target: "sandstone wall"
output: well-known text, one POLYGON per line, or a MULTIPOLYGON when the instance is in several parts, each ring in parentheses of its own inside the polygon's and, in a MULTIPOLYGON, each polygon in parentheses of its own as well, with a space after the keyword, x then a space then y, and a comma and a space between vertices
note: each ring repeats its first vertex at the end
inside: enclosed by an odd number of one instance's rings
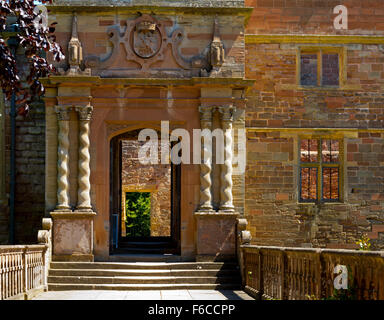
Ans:
MULTIPOLYGON (((122 140, 122 150, 121 169, 122 189, 126 188, 130 192, 151 192, 151 236, 170 236, 171 216, 171 166, 159 164, 155 165, 147 164, 141 164, 138 154, 139 148, 145 143, 135 140, 122 140)), ((160 153, 160 145, 159 150, 160 153)))
MULTIPOLYGON (((108 64, 108 68, 102 69, 92 68, 92 75, 97 75, 119 77, 143 77, 166 78, 184 78, 194 76, 200 77, 200 68, 188 66, 192 60, 202 61, 203 57, 207 57, 213 37, 215 14, 209 12, 201 15, 188 12, 175 14, 175 12, 165 13, 156 12, 153 16, 158 22, 159 29, 162 33, 163 42, 167 40, 166 48, 159 51, 163 54, 163 59, 157 60, 154 56, 154 61, 150 63, 152 67, 147 70, 142 69, 136 55, 133 59, 126 58, 127 52, 125 46, 130 46, 129 41, 133 29, 131 25, 140 15, 135 11, 130 12, 120 8, 117 12, 109 10, 102 12, 91 11, 78 13, 78 35, 83 47, 84 60, 97 56, 108 64), (106 29, 113 26, 118 26, 121 38, 127 43, 122 43, 115 48, 106 29), (178 30, 182 32, 180 45, 176 45, 176 40, 171 41, 172 35, 178 30), (118 52, 117 57, 109 58, 113 51, 118 52), (172 46, 177 48, 176 58, 172 51, 172 46)), ((219 74, 223 77, 244 77, 244 17, 239 15, 219 14, 217 18, 221 40, 224 46, 226 58, 219 74)), ((53 12, 49 15, 50 21, 58 21, 56 31, 57 41, 61 44, 66 54, 68 42, 71 36, 72 12, 67 12, 56 13, 56 9, 52 7, 53 12)), ((56 66, 66 68, 66 62, 64 61, 56 66)))
MULTIPOLYGON (((16 151, 15 155, 16 167, 16 171, 15 212, 15 240, 17 244, 36 243, 37 239, 37 231, 41 226, 41 220, 45 213, 45 208, 44 195, 45 189, 44 185, 45 169, 45 108, 42 102, 32 103, 30 112, 26 117, 18 116, 16 122, 16 151)), ((10 107, 7 103, 6 110, 7 115, 5 122, 6 139, 5 150, 5 167, 6 177, 5 181, 7 198, 9 198, 10 168, 10 122, 9 113, 10 107)), ((1 230, 8 232, 9 227, 8 220, 9 208, 5 208, 7 213, 1 223, 1 230)))
MULTIPOLYGON (((246 46, 246 78, 257 80, 249 92, 246 110, 247 144, 247 169, 245 181, 245 211, 255 243, 265 245, 356 248, 355 242, 366 232, 371 239, 375 249, 384 248, 384 178, 383 163, 384 157, 383 134, 384 117, 382 105, 384 101, 384 52, 381 43, 362 44, 357 38, 353 44, 338 40, 309 43, 288 36, 272 43, 252 41, 249 35, 246 46), (342 192, 340 203, 299 203, 299 139, 304 135, 315 137, 325 136, 341 138, 344 157, 341 174, 342 192), (336 88, 306 88, 299 85, 299 52, 308 48, 312 50, 331 49, 340 53, 340 86, 336 88)), ((247 34, 308 34, 382 35, 384 31, 383 19, 384 9, 382 1, 322 1, 300 0, 295 1, 249 0, 246 5, 255 7, 247 28, 247 34), (349 31, 334 31, 332 9, 339 4, 345 4, 349 10, 349 31)))
POLYGON ((283 34, 347 34, 384 35, 384 8, 381 0, 245 0, 245 5, 254 8, 245 33, 252 34, 270 34, 274 33, 283 34), (339 5, 344 5, 348 10, 348 30, 335 30, 333 26, 333 22, 336 15, 332 10, 339 5))

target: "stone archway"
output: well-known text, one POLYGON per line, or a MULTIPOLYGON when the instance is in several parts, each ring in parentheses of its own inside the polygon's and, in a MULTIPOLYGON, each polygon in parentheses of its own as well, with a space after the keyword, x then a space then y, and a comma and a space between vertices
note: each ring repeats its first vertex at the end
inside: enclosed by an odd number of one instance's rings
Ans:
MULTIPOLYGON (((110 248, 110 253, 118 253, 141 252, 155 252, 179 253, 180 247, 180 172, 173 164, 141 164, 139 157, 139 149, 144 143, 137 140, 139 130, 131 130, 114 136, 110 141, 111 147, 111 160, 110 177, 111 181, 110 196, 111 219, 110 248), (150 215, 149 234, 140 232, 129 232, 130 224, 128 222, 126 197, 132 193, 150 194, 150 215)), ((135 230, 134 220, 130 219, 132 230, 135 230)), ((157 145, 160 154, 161 145, 157 145)))

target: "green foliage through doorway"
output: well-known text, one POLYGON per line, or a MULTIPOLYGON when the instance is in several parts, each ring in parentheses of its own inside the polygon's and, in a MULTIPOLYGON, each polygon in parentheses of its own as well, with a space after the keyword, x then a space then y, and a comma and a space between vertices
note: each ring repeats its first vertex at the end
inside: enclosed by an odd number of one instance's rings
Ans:
POLYGON ((127 237, 150 237, 150 225, 151 203, 151 197, 149 192, 126 192, 126 200, 125 204, 126 208, 126 227, 127 237))

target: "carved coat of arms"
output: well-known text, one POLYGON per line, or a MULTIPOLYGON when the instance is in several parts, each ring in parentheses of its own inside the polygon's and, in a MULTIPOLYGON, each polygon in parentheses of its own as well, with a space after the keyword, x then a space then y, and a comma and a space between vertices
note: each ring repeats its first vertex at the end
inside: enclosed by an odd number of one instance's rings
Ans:
POLYGON ((151 21, 143 21, 136 24, 133 34, 133 49, 136 54, 140 57, 145 59, 150 58, 157 54, 161 47, 161 43, 162 39, 161 35, 155 23, 151 21))

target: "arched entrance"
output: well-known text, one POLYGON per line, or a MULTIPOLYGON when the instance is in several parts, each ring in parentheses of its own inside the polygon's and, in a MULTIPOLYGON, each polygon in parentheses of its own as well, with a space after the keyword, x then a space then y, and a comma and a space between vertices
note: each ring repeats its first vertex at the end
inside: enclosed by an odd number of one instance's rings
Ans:
MULTIPOLYGON (((151 254, 162 254, 167 253, 180 254, 180 166, 171 164, 145 164, 140 160, 139 149, 146 143, 138 141, 139 130, 132 130, 111 138, 110 145, 110 222, 111 229, 110 236, 110 254, 142 253, 151 254)), ((157 142, 157 147, 160 153, 161 145, 157 142)))

